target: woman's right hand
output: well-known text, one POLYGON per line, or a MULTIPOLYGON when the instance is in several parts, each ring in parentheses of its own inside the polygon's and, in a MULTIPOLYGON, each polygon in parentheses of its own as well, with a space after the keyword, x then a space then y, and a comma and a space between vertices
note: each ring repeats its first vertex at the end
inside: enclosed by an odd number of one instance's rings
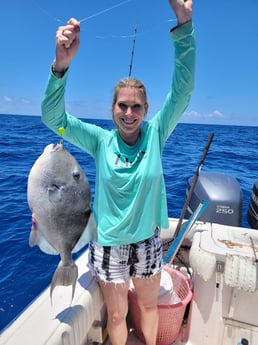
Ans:
POLYGON ((54 63, 55 70, 61 72, 68 68, 71 62, 75 56, 78 50, 80 43, 79 35, 80 31, 80 22, 73 18, 71 18, 67 23, 67 25, 59 27, 56 33, 56 55, 54 63))

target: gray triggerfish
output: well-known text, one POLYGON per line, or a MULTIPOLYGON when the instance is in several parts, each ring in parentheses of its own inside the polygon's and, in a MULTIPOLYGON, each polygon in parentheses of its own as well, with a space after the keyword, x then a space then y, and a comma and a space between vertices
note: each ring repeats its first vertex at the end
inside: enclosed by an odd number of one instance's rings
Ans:
POLYGON ((59 145, 49 144, 35 162, 30 171, 28 179, 27 196, 29 207, 32 213, 32 224, 29 242, 30 246, 38 245, 41 250, 48 254, 60 254, 61 260, 53 276, 50 289, 50 297, 52 301, 52 292, 56 286, 67 286, 72 285, 72 299, 74 295, 76 282, 78 275, 78 268, 72 258, 72 253, 77 251, 86 245, 89 241, 97 239, 97 233, 96 224, 91 209, 91 195, 89 182, 76 159, 65 149, 62 140, 59 145))

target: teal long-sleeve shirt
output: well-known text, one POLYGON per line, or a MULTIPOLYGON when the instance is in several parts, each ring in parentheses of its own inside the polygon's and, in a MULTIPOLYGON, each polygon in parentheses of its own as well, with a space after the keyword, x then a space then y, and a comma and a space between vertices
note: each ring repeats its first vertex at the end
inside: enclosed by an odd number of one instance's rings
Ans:
POLYGON ((94 158, 96 166, 96 173, 95 194, 93 210, 98 230, 98 244, 108 246, 113 246, 134 243, 148 238, 152 236, 156 227, 168 228, 167 200, 162 165, 162 152, 166 141, 174 129, 179 119, 188 105, 194 84, 195 48, 194 32, 191 20, 183 25, 177 27, 170 32, 175 47, 174 72, 170 90, 160 111, 150 120, 144 123, 141 129, 141 134, 134 146, 127 145, 121 138, 117 130, 107 130, 95 125, 84 122, 66 112, 64 96, 68 72, 61 78, 56 78, 51 72, 42 104, 42 121, 57 134, 60 127, 65 129, 63 138, 85 151, 94 158))

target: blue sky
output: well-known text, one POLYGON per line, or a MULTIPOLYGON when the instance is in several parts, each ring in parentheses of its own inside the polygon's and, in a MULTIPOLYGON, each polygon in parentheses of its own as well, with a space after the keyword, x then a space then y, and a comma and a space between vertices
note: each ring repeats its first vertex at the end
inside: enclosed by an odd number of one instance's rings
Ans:
MULTIPOLYGON (((81 44, 79 52, 70 68, 66 97, 67 110, 75 116, 93 118, 111 118, 110 111, 113 87, 119 79, 128 75, 132 49, 134 28, 137 24, 137 31, 132 76, 142 80, 147 88, 150 107, 148 117, 152 117, 161 106, 168 90, 173 69, 173 49, 168 33, 170 28, 175 25, 175 17, 166 0, 77 0, 69 2, 58 0, 10 0, 2 2, 0 14, 2 28, 1 32, 0 97, 0 114, 11 114, 40 115, 40 106, 55 48, 55 34, 57 27, 72 17, 82 20, 81 31, 81 44)), ((193 0, 193 14, 197 44, 196 81, 193 96, 181 122, 236 125, 251 125, 258 126, 258 0, 215 0, 193 0)))

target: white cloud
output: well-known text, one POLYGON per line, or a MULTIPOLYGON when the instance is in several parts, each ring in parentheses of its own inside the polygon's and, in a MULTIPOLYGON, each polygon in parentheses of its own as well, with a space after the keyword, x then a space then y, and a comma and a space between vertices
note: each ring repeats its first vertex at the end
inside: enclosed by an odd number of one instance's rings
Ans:
POLYGON ((35 104, 29 99, 25 97, 19 96, 15 96, 3 95, 1 96, 0 97, 0 113, 11 114, 36 115, 40 113, 40 109, 39 104, 35 104))
POLYGON ((12 98, 8 96, 3 96, 4 103, 5 102, 9 103, 12 102, 12 98))
POLYGON ((32 102, 30 100, 25 98, 22 98, 20 99, 21 103, 25 104, 29 104, 32 102))
POLYGON ((195 111, 188 111, 190 112, 185 112, 184 115, 184 117, 189 118, 193 118, 198 119, 202 118, 202 116, 199 112, 195 111))
POLYGON ((223 113, 218 110, 215 110, 210 113, 202 113, 198 111, 192 110, 184 113, 184 115, 181 121, 183 122, 190 123, 217 123, 223 121, 221 120, 225 120, 225 115, 224 117, 223 113))
POLYGON ((25 104, 29 104, 32 102, 29 99, 21 97, 12 97, 5 95, 3 97, 4 102, 8 103, 25 104))
POLYGON ((215 109, 212 113, 208 114, 208 117, 211 118, 224 118, 224 116, 220 111, 216 110, 215 109))

